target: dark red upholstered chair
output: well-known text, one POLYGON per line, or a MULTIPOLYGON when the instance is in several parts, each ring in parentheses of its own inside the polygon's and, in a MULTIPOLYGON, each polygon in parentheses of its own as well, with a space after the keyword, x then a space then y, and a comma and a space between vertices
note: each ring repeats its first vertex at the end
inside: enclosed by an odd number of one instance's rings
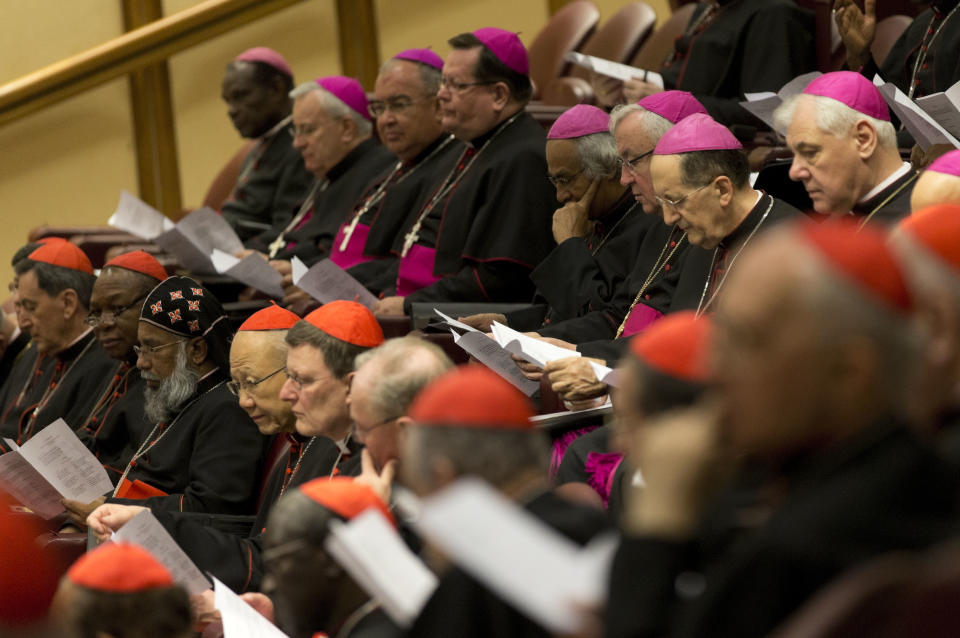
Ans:
POLYGON ((563 58, 569 52, 580 48, 595 28, 599 20, 599 11, 591 0, 574 0, 555 13, 537 35, 528 49, 530 65, 530 76, 534 86, 534 99, 538 99, 542 90, 549 85, 552 80, 563 75, 570 65, 563 58))
POLYGON ((881 66, 895 43, 914 20, 910 16, 904 15, 893 15, 878 21, 877 25, 875 39, 871 47, 871 52, 877 65, 881 66))
POLYGON ((666 58, 673 49, 676 37, 682 34, 686 27, 697 4, 687 4, 674 10, 673 14, 658 28, 653 32, 630 62, 632 66, 648 70, 658 70, 666 58))

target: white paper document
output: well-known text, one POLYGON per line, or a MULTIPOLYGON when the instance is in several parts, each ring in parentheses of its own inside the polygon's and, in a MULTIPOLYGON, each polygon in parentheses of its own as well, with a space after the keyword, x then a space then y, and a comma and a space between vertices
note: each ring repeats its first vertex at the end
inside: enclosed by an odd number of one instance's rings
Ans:
POLYGON ((393 621, 404 627, 410 626, 437 586, 437 578, 426 566, 404 543, 400 536, 380 512, 369 510, 347 523, 333 522, 324 547, 362 588, 378 602, 393 621))
POLYGON ((161 234, 172 229, 175 223, 158 211, 130 193, 124 190, 121 194, 119 203, 115 212, 108 220, 108 225, 151 241, 161 234))
POLYGON ((936 93, 917 99, 916 103, 945 129, 956 138, 960 139, 960 81, 944 92, 936 93))
POLYGON ((492 331, 498 343, 505 349, 542 368, 550 361, 573 357, 580 357, 581 353, 577 351, 559 347, 544 341, 527 336, 498 322, 493 322, 492 331))
POLYGON ((101 463, 80 441, 64 420, 58 419, 35 435, 24 445, 0 457, 0 483, 24 505, 45 518, 51 518, 64 511, 59 499, 64 498, 87 503, 112 490, 113 486, 101 463))
POLYGON ((603 365, 590 361, 590 364, 598 380, 612 387, 618 387, 618 375, 615 370, 603 365))
POLYGON ((112 540, 123 541, 138 545, 149 552, 170 571, 174 581, 182 585, 191 596, 201 593, 210 588, 210 583, 193 562, 148 509, 137 514, 112 535, 112 540))
POLYGON ((224 638, 286 638, 286 634, 269 621, 218 579, 214 578, 214 605, 220 611, 222 622, 224 638))
POLYGON ((449 316, 435 308, 434 307, 434 312, 449 326, 463 330, 466 332, 478 332, 476 329, 449 316))
POLYGON ((240 282, 263 292, 276 299, 282 299, 284 295, 282 284, 282 275, 275 269, 258 253, 252 253, 241 259, 214 247, 211 256, 211 260, 218 273, 227 275, 240 282))
POLYGON ((960 149, 960 142, 897 87, 893 84, 884 82, 879 75, 875 75, 873 80, 890 108, 898 117, 920 147, 925 151, 935 144, 949 144, 960 149))
POLYGON ((308 268, 295 256, 292 261, 292 278, 295 285, 315 299, 323 303, 327 303, 338 300, 355 301, 371 309, 376 305, 378 299, 358 281, 348 273, 330 260, 325 259, 308 268))
POLYGON ((417 531, 437 546, 462 568, 493 591, 555 634, 575 633, 584 627, 584 619, 577 610, 595 605, 605 598, 606 577, 615 544, 604 538, 601 544, 582 548, 513 503, 482 481, 471 478, 463 479, 423 503, 421 517, 413 523, 417 531))
POLYGON ((746 101, 740 102, 741 106, 766 124, 772 130, 776 130, 773 118, 773 112, 787 99, 803 91, 810 82, 821 75, 820 71, 815 71, 798 76, 786 84, 777 93, 771 92, 745 93, 746 101))
POLYGON ((540 386, 539 382, 527 379, 514 361, 510 352, 506 350, 486 334, 478 331, 468 332, 461 335, 451 329, 455 343, 466 351, 469 355, 495 372, 519 390, 529 397, 536 393, 540 386))
POLYGON ((656 72, 643 69, 593 56, 571 51, 562 58, 567 61, 602 75, 624 81, 638 79, 663 88, 663 76, 656 72))

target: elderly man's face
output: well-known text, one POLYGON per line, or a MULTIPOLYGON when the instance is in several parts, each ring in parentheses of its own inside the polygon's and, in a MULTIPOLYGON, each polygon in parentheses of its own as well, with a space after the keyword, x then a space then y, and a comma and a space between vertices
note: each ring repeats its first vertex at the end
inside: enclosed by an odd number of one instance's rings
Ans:
MULTIPOLYGON (((574 141, 569 139, 547 140, 546 147, 546 158, 550 180, 556 188, 557 201, 562 205, 572 201, 576 201, 584 196, 592 181, 583 174, 583 167, 574 141)), ((595 197, 588 213, 591 218, 599 217, 605 212, 600 205, 600 198, 595 197)))
POLYGON ((380 106, 386 109, 376 119, 377 130, 384 145, 402 160, 408 161, 414 158, 443 132, 440 123, 439 104, 435 94, 431 95, 426 92, 417 63, 397 60, 376 78, 375 98, 371 103, 372 108, 380 106))
POLYGON ((227 67, 222 84, 221 96, 228 108, 228 114, 235 128, 245 138, 255 138, 264 134, 282 117, 281 104, 285 103, 285 96, 275 88, 257 83, 255 76, 254 65, 246 62, 236 62, 227 67))
POLYGON ((349 153, 349 144, 352 138, 348 135, 345 119, 332 117, 323 109, 320 94, 315 91, 298 98, 293 105, 293 122, 295 134, 293 145, 302 155, 306 169, 318 177, 322 177, 349 153))
POLYGON ((622 120, 616 130, 615 136, 617 151, 622 163, 620 182, 625 186, 629 186, 634 197, 641 205, 646 214, 659 214, 660 208, 656 201, 650 169, 652 152, 656 144, 642 127, 639 113, 632 113, 622 120))
POLYGON ((856 140, 852 133, 844 137, 837 137, 820 129, 817 123, 815 101, 802 98, 797 105, 794 115, 787 130, 786 143, 795 154, 789 173, 791 179, 802 182, 817 212, 825 214, 832 213, 845 213, 851 210, 863 193, 860 175, 863 171, 863 161, 858 152, 856 140))
POLYGON ((69 344, 64 340, 68 333, 68 321, 65 315, 68 305, 66 300, 67 290, 51 297, 39 287, 35 271, 31 270, 22 274, 18 280, 17 290, 19 301, 18 321, 30 333, 39 353, 55 354, 69 344))
POLYGON ((280 397, 291 405, 292 411, 296 418, 296 431, 305 436, 327 435, 349 419, 346 403, 348 385, 336 377, 326 365, 322 351, 307 344, 303 344, 289 349, 287 357, 287 378, 281 390, 280 397))
POLYGON ((144 321, 139 321, 138 328, 138 345, 140 350, 137 360, 137 366, 140 370, 148 388, 155 389, 160 386, 163 380, 171 376, 177 368, 177 359, 180 343, 184 343, 188 340, 144 321))
POLYGON ((135 273, 121 269, 110 268, 101 273, 94 285, 90 302, 90 316, 99 319, 93 329, 102 348, 112 359, 123 360, 129 359, 133 352, 133 346, 137 343, 140 311, 145 295, 135 273))
POLYGON ((274 331, 240 331, 235 336, 230 349, 230 373, 232 380, 238 387, 238 403, 256 424, 262 434, 271 435, 281 432, 290 432, 294 430, 295 420, 290 404, 280 398, 280 393, 286 379, 283 370, 285 359, 276 349, 274 331))
POLYGON ((352 379, 348 401, 350 417, 352 421, 355 440, 364 445, 372 457, 375 467, 379 472, 391 460, 399 458, 399 450, 402 427, 398 422, 401 414, 378 414, 371 404, 370 397, 379 367, 374 364, 369 363, 357 370, 352 379))
POLYGON ((474 85, 477 81, 475 70, 481 51, 481 47, 470 49, 453 49, 445 60, 442 72, 446 85, 442 87, 438 94, 441 109, 443 129, 451 133, 463 141, 470 141, 490 130, 497 122, 498 115, 495 110, 495 93, 493 85, 474 85))
POLYGON ((651 165, 651 173, 656 191, 663 202, 662 211, 664 222, 669 225, 676 225, 687 234, 687 238, 690 243, 706 249, 714 249, 724 237, 725 227, 723 223, 724 213, 714 181, 702 188, 689 186, 683 183, 680 172, 680 155, 659 155, 652 158, 651 165))

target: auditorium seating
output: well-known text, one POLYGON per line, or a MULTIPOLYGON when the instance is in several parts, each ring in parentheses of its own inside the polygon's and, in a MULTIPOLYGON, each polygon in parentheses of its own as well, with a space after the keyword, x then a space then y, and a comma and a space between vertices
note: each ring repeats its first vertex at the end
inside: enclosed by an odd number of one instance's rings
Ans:
POLYGON ((894 44, 913 21, 912 17, 905 15, 893 15, 878 21, 876 29, 876 36, 871 48, 872 55, 878 66, 882 65, 894 44))
POLYGON ((593 31, 599 19, 599 12, 594 4, 588 0, 574 0, 555 13, 544 28, 540 31, 528 49, 531 79, 534 87, 534 99, 538 99, 541 91, 554 79, 561 76, 570 65, 563 58, 569 51, 578 50, 593 31))

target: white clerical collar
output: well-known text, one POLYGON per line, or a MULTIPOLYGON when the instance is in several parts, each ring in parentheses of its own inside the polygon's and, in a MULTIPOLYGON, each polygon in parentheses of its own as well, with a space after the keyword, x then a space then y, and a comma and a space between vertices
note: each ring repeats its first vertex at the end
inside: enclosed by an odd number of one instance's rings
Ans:
POLYGON ((59 352, 63 352, 69 349, 80 342, 82 340, 89 334, 93 331, 92 327, 89 327, 71 342, 62 348, 59 352))
POLYGON ((909 162, 903 162, 902 166, 877 185, 858 201, 858 205, 868 201, 879 194, 885 189, 898 180, 908 174, 912 167, 909 162))

